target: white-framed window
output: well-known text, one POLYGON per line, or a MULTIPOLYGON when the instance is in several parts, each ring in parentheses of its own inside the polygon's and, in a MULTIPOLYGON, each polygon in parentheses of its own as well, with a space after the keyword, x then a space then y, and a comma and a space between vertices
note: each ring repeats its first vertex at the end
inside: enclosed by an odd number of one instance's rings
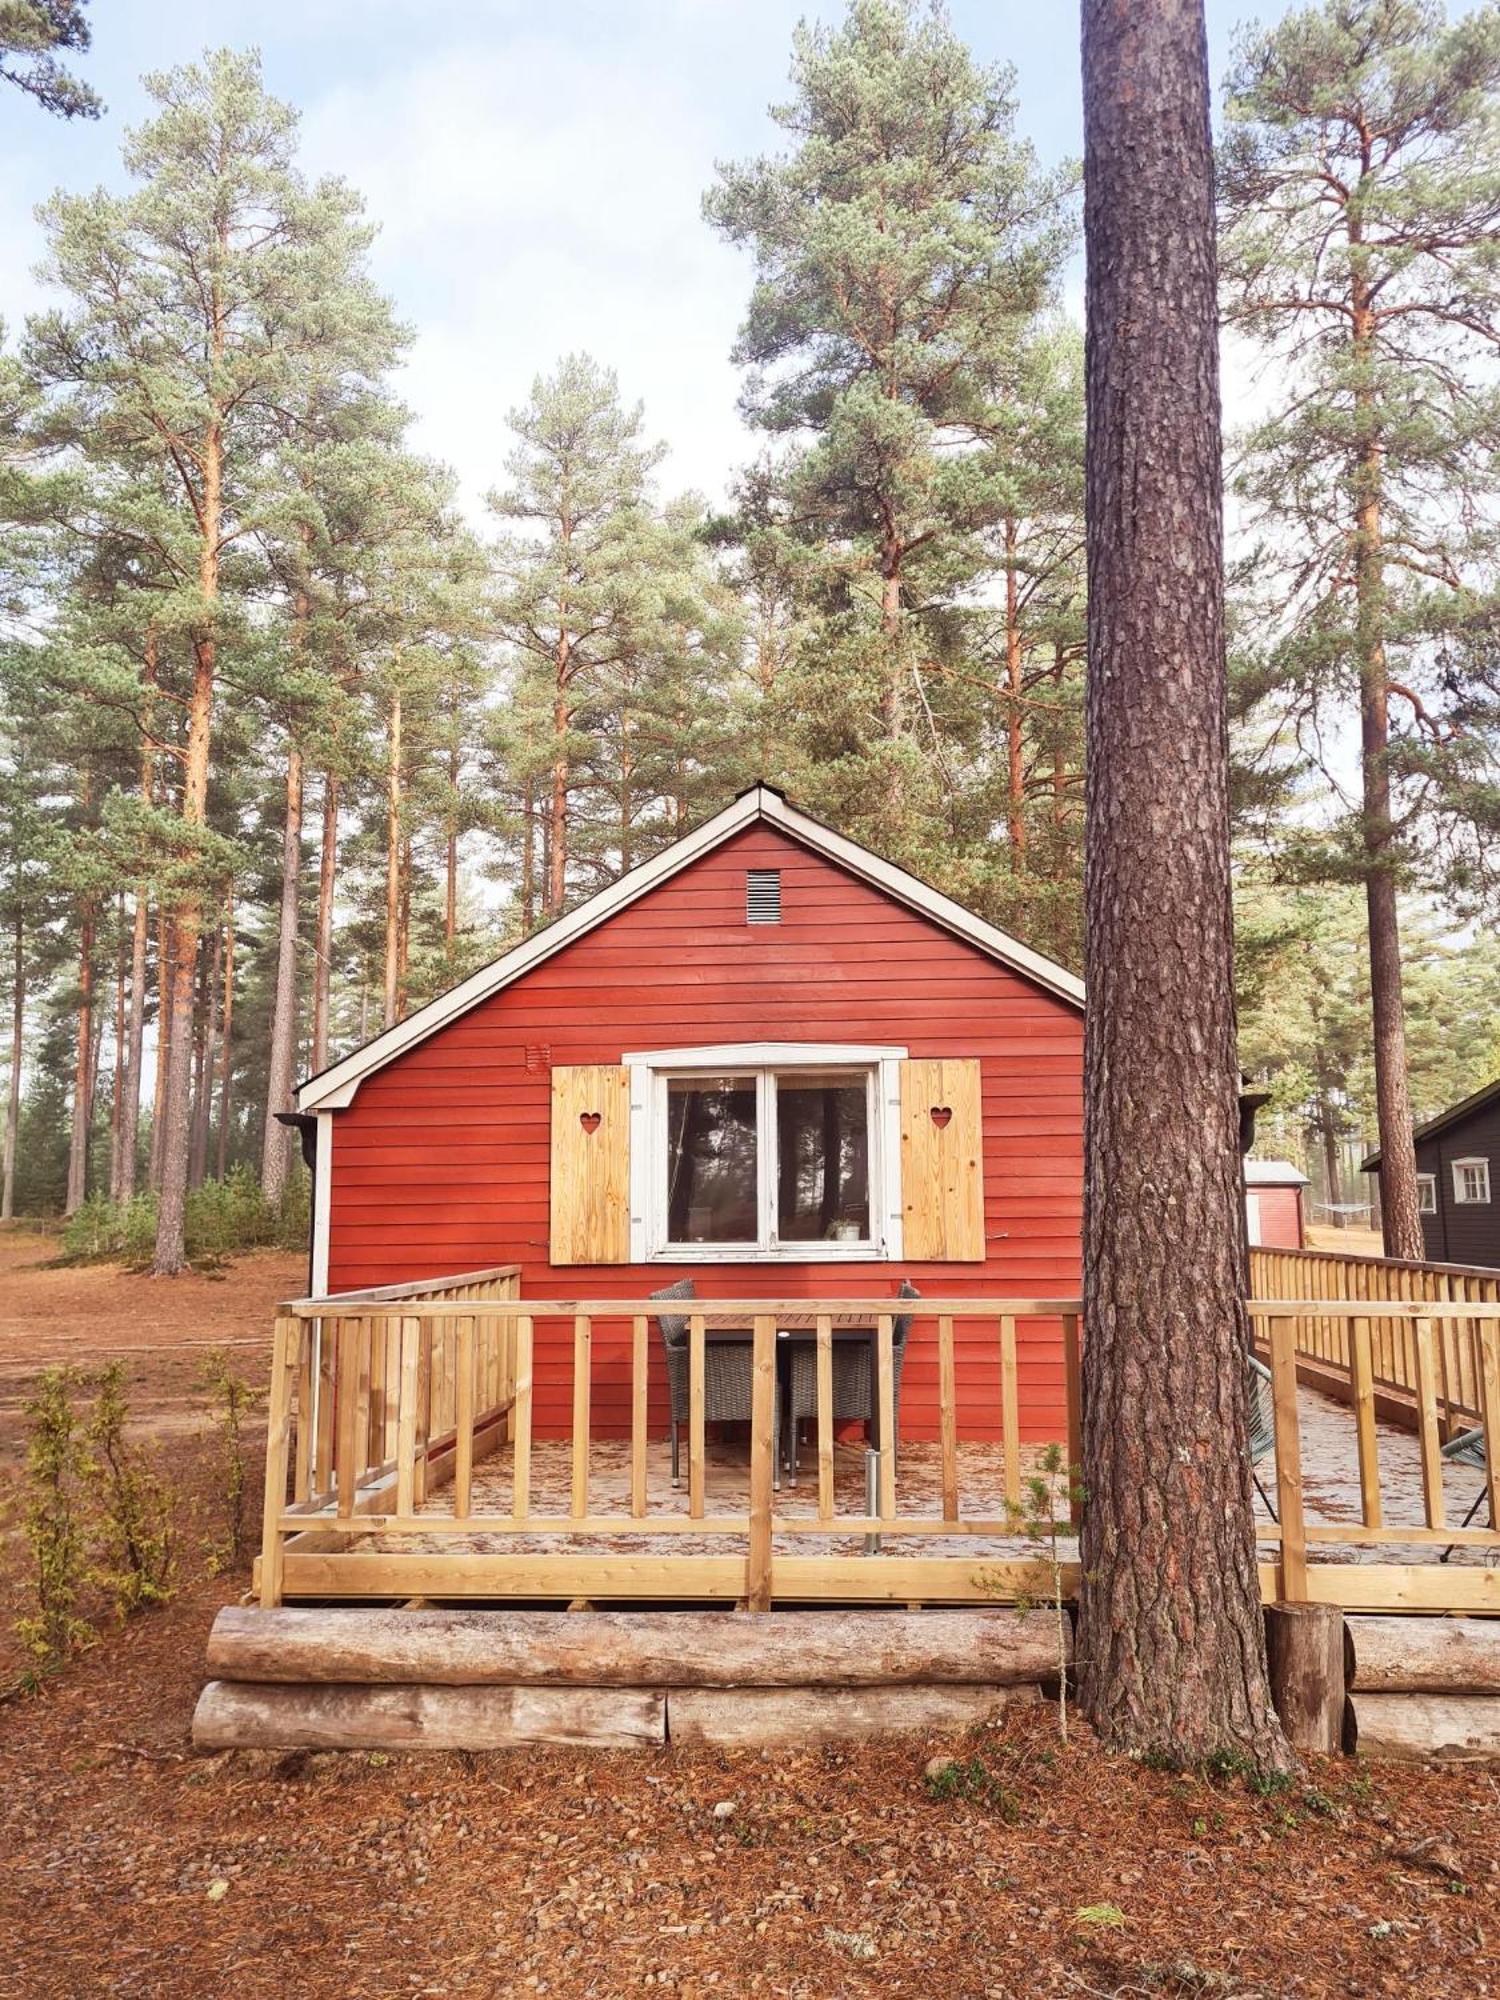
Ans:
POLYGON ((1418 1172, 1417 1178, 1419 1201, 1419 1213, 1426 1215, 1434 1215, 1438 1212, 1437 1189, 1437 1174, 1418 1172))
POLYGON ((1486 1205, 1491 1199, 1489 1162, 1487 1157, 1476 1156, 1452 1161, 1453 1191, 1455 1205, 1486 1205))
POLYGON ((633 1261, 883 1260, 900 1256, 900 1064, 906 1049, 856 1045, 759 1043, 625 1055, 631 1081, 631 1232, 633 1261))

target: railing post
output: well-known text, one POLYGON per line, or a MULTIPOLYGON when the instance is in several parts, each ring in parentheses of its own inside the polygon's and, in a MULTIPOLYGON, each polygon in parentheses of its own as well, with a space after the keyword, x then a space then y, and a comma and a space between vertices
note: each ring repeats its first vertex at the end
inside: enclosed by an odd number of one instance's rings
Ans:
POLYGON ((274 1608, 281 1602, 284 1547, 280 1520, 285 1506, 289 1459, 292 1386, 300 1354, 302 1323, 293 1315, 278 1315, 274 1328, 265 1467, 260 1588, 261 1608, 274 1608))
POLYGON ((769 1610, 772 1602, 772 1527, 776 1377, 776 1324, 773 1315, 756 1314, 753 1322, 751 1431, 750 1454, 750 1511, 747 1562, 746 1604, 751 1611, 769 1610))
POLYGON ((1281 1539, 1281 1600, 1291 1603, 1307 1602, 1307 1569, 1300 1452, 1300 1430, 1297 1400, 1297 1364, 1295 1322, 1287 1317, 1272 1317, 1269 1322, 1269 1331, 1274 1407, 1276 1463, 1281 1539))
POLYGON ((1079 1496, 1078 1478, 1083 1464, 1082 1380, 1081 1374, 1080 1320, 1077 1314, 1068 1314, 1063 1318, 1066 1413, 1069 1467, 1070 1523, 1076 1532, 1082 1524, 1082 1502, 1079 1496))

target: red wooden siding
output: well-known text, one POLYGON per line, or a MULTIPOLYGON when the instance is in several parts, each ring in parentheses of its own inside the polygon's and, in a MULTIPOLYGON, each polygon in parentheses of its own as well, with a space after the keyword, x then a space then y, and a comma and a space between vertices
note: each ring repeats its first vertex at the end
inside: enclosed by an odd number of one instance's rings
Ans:
POLYGON ((1295 1186, 1263 1186, 1249 1190, 1251 1200, 1259 1200, 1259 1246, 1294 1249, 1304 1247, 1302 1199, 1302 1190, 1295 1186))
MULTIPOLYGON (((705 1296, 890 1296, 906 1274, 929 1296, 1075 1296, 1079 1288, 1082 1187, 1082 1014, 767 825, 749 828, 364 1081, 350 1107, 333 1114, 330 1289, 344 1290, 509 1262, 523 1266, 523 1296, 636 1298, 690 1273, 705 1296), (742 1263, 552 1268, 548 1260, 550 1081, 547 1064, 614 1063, 628 1050, 764 1040, 904 1044, 913 1057, 977 1056, 982 1066, 986 1255, 985 1264, 742 1263), (781 869, 783 922, 771 927, 744 923, 746 868, 781 869)), ((1034 1439, 1063 1435, 1063 1381, 1058 1330, 1022 1323, 1019 1358, 1022 1428, 1034 1439)), ((998 1331, 958 1321, 958 1383, 965 1436, 996 1437, 999 1420, 998 1331)), ((594 1421, 601 1435, 628 1428, 629 1328, 597 1322, 595 1328, 594 1421)), ((564 1434, 571 1418, 571 1323, 537 1339, 535 1417, 539 1433, 564 1434)), ((917 1328, 902 1395, 902 1432, 918 1439, 937 1435, 937 1370, 934 1332, 917 1328)), ((666 1386, 653 1334, 652 1423, 667 1422, 666 1386)))

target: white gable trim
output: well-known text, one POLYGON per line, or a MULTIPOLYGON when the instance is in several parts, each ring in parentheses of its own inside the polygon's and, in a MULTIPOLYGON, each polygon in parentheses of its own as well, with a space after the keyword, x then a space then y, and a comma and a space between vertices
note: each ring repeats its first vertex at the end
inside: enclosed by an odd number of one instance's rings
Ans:
POLYGON ((351 1103, 363 1079, 570 945, 744 829, 760 821, 777 826, 793 838, 1076 1007, 1084 1005, 1083 981, 904 871, 803 814, 770 787, 755 786, 703 824, 562 917, 299 1087, 297 1101, 300 1111, 341 1109, 351 1103))

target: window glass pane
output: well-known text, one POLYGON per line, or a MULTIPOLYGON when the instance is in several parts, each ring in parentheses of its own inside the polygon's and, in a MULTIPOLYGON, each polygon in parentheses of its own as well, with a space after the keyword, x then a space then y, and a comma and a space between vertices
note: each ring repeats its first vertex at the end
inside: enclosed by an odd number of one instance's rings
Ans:
POLYGON ((782 1241, 871 1241, 870 1221, 868 1099, 865 1075, 790 1073, 776 1078, 778 1165, 778 1235, 782 1241))
POLYGON ((758 1239, 757 1185, 757 1094, 754 1076, 671 1078, 668 1082, 668 1235, 670 1243, 755 1243, 758 1239))

